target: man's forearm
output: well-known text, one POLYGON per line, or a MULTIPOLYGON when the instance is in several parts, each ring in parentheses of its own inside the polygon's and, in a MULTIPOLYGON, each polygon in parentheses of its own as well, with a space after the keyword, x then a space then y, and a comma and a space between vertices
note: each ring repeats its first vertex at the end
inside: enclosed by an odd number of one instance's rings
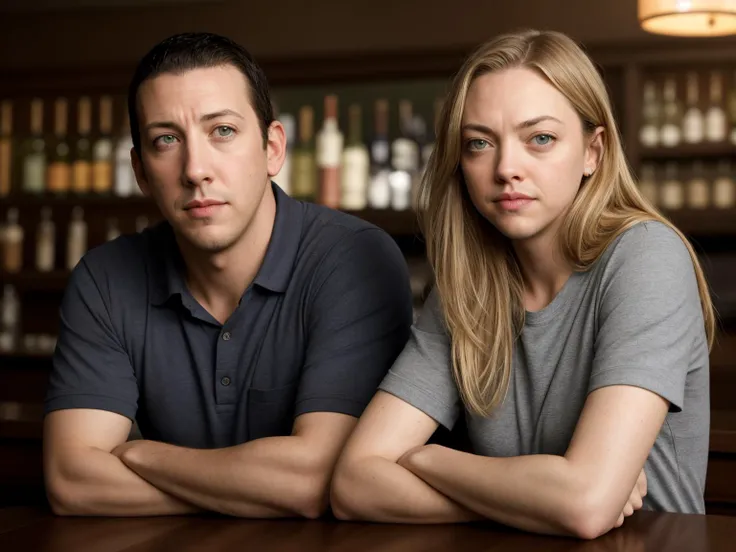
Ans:
POLYGON ((190 449, 153 441, 139 441, 120 455, 123 462, 147 481, 173 495, 206 509, 236 516, 262 518, 285 517, 318 517, 327 506, 327 492, 331 467, 321 465, 320 455, 307 442, 296 436, 283 437, 270 437, 223 449, 190 449))
POLYGON ((396 463, 381 457, 370 457, 358 461, 340 472, 333 484, 333 495, 332 507, 336 516, 342 519, 400 523, 450 523, 482 519, 482 516, 468 510, 437 491, 411 472, 396 463))
MULTIPOLYGON (((548 534, 582 536, 591 532, 589 526, 602 527, 606 524, 600 520, 601 509, 589 499, 590 495, 582 480, 572 467, 567 459, 559 456, 535 455, 507 458, 491 458, 473 455, 438 446, 427 446, 419 449, 405 460, 406 467, 434 487, 454 500, 492 520, 525 530, 548 534)), ((611 524, 617 519, 613 516, 611 524)))
POLYGON ((65 460, 47 471, 46 478, 49 500, 54 512, 60 515, 87 516, 152 516, 186 514, 200 511, 197 507, 170 495, 152 485, 125 466, 120 459, 108 452, 98 449, 91 448, 83 451, 70 452, 65 460))

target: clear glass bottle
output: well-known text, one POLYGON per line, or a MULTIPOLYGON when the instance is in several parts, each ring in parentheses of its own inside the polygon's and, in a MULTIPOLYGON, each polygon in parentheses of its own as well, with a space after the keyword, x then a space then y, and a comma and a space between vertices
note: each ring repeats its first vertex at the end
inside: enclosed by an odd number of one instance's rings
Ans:
POLYGON ((705 128, 704 116, 699 104, 699 86, 698 75, 694 71, 687 74, 686 103, 687 107, 683 119, 683 136, 684 142, 692 144, 700 143, 704 140, 705 128))
POLYGON ((660 133, 660 140, 662 145, 666 147, 673 147, 679 145, 682 139, 682 108, 677 99, 677 94, 676 83, 673 77, 668 77, 664 82, 663 122, 660 133))
POLYGON ((705 126, 705 134, 708 141, 717 143, 725 141, 727 137, 727 123, 726 114, 723 105, 723 88, 722 75, 718 72, 712 72, 710 83, 709 106, 706 113, 705 126))
POLYGON ((660 126, 661 106, 657 96, 656 84, 652 81, 646 81, 643 88, 642 109, 642 122, 639 134, 639 140, 642 146, 649 148, 659 146, 660 138, 660 126))

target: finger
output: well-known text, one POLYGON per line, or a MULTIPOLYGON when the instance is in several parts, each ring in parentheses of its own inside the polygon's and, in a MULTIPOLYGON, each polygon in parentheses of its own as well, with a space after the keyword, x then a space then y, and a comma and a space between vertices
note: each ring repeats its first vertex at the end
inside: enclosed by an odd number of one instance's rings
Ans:
POLYGON ((632 515, 634 511, 634 509, 631 503, 629 502, 628 501, 624 508, 623 513, 624 516, 627 517, 632 515))
POLYGON ((624 519, 624 516, 622 512, 619 517, 615 525, 616 528, 621 527, 623 523, 624 519))
POLYGON ((629 502, 632 506, 635 511, 641 509, 643 505, 643 501, 641 497, 637 495, 632 497, 629 502))

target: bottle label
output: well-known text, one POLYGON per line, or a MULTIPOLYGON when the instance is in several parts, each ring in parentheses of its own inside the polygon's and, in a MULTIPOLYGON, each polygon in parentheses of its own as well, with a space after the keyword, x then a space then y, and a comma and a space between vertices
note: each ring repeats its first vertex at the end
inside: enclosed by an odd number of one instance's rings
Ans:
POLYGON ((675 125, 671 124, 665 124, 662 128, 660 137, 662 145, 669 147, 673 147, 679 144, 681 139, 681 132, 680 128, 675 125))
POLYGON ((92 187, 93 191, 100 193, 105 193, 109 192, 112 186, 112 167, 110 161, 95 161, 93 165, 93 170, 92 187))
POLYGON ((395 169, 405 171, 418 171, 419 167, 419 156, 418 145, 414 142, 404 138, 399 138, 394 141, 392 145, 392 164, 395 169))
POLYGON ((92 167, 90 163, 86 161, 78 161, 74 161, 71 188, 75 193, 87 193, 91 190, 92 174, 92 167))
POLYGON ((706 122, 706 138, 712 142, 720 142, 726 140, 727 130, 727 124, 725 112, 719 109, 713 109, 713 108, 708 111, 706 122))
POLYGON ((412 182, 411 175, 406 171, 398 170, 391 172, 389 179, 391 194, 391 207, 395 210, 407 210, 411 205, 411 200, 412 182))
POLYGON ((390 205, 391 195, 389 180, 389 171, 383 170, 375 174, 371 179, 368 192, 368 201, 371 208, 378 209, 385 209, 390 205))
POLYGON ((709 201, 709 187, 707 182, 702 179, 697 179, 690 182, 688 186, 688 205, 690 208, 701 209, 708 207, 709 201))
POLYGON ((689 111, 686 115, 683 121, 683 137, 685 142, 690 143, 699 143, 703 141, 704 135, 704 122, 702 117, 698 111, 689 111))
POLYGON ((389 158, 390 149, 388 141, 382 140, 375 140, 371 146, 371 151, 373 162, 377 164, 382 165, 388 164, 389 158))
POLYGON ((365 205, 369 176, 369 157, 366 149, 359 147, 351 147, 346 149, 343 157, 342 184, 343 199, 342 204, 345 208, 356 209, 364 208, 356 205, 365 205), (350 206, 345 205, 347 200, 350 206))
POLYGON ((71 167, 66 163, 59 161, 57 161, 50 164, 48 168, 47 188, 50 192, 59 193, 67 192, 70 188, 71 180, 71 167))
POLYGON ((736 203, 736 184, 729 178, 719 178, 714 182, 713 195, 713 202, 716 207, 723 209, 728 209, 733 208, 736 203))
POLYGON ((299 152, 294 154, 292 161, 292 186, 293 192, 297 197, 304 198, 313 198, 316 192, 316 169, 314 163, 314 158, 308 153, 299 152))
POLYGON ((23 187, 24 191, 34 193, 39 193, 44 190, 45 180, 45 156, 41 153, 32 153, 25 158, 24 165, 24 178, 23 187))
POLYGON ((323 168, 330 168, 339 167, 343 151, 343 139, 342 134, 336 131, 331 131, 327 130, 320 133, 317 138, 316 151, 316 159, 318 167, 323 168))

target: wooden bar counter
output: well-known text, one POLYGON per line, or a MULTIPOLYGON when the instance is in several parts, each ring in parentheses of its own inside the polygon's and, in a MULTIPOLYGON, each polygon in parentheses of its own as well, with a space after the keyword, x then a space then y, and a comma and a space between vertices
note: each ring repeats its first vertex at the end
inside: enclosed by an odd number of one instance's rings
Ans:
POLYGON ((160 518, 59 518, 42 509, 10 508, 0 511, 0 549, 4 552, 65 552, 82 550, 86 552, 211 551, 292 551, 296 552, 337 551, 343 552, 480 551, 504 552, 508 551, 641 552, 731 552, 736 550, 736 519, 732 517, 688 515, 640 512, 627 519, 624 526, 592 541, 527 534, 492 524, 413 526, 352 523, 329 520, 312 521, 290 520, 244 520, 220 517, 193 516, 160 518))

